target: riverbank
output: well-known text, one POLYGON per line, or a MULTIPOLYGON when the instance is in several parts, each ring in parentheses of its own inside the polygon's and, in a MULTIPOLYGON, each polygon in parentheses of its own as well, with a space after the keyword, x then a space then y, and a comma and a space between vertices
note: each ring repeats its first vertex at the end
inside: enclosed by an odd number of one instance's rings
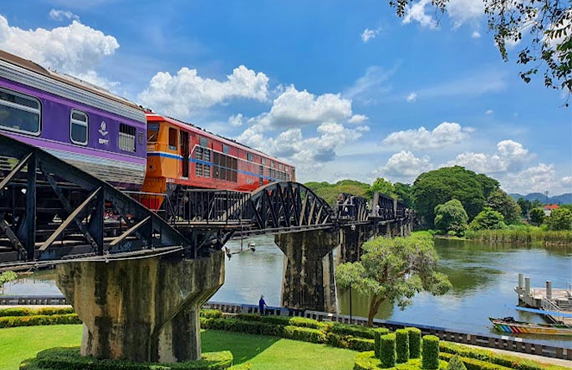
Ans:
POLYGON ((528 245, 533 244, 546 246, 572 248, 572 231, 550 231, 535 227, 520 227, 518 228, 494 230, 482 230, 476 231, 468 230, 465 234, 465 239, 470 240, 476 240, 488 243, 499 244, 505 243, 516 244, 524 244, 528 245))

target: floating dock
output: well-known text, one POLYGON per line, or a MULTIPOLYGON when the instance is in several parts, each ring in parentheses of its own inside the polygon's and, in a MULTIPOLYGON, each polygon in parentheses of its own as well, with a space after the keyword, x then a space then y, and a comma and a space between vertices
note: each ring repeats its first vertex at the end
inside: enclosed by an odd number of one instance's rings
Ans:
MULTIPOLYGON (((566 288, 562 289, 553 289, 551 281, 546 281, 544 288, 531 287, 530 278, 523 278, 523 274, 519 274, 518 279, 518 286, 514 288, 518 296, 518 304, 525 306, 543 310, 559 312, 566 314, 572 314, 572 284, 568 283, 566 288)), ((572 325, 572 318, 561 317, 554 315, 545 315, 550 321, 562 323, 568 325, 572 325)))

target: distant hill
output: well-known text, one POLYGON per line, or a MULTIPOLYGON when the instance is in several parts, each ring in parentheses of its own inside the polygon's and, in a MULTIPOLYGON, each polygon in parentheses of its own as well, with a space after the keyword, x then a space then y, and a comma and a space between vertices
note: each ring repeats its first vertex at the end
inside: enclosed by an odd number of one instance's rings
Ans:
POLYGON ((537 200, 544 204, 572 204, 572 193, 567 193, 559 195, 553 196, 549 196, 547 199, 545 194, 536 192, 537 193, 532 193, 525 195, 523 195, 516 193, 509 194, 513 199, 518 200, 519 198, 523 198, 530 201, 537 200))

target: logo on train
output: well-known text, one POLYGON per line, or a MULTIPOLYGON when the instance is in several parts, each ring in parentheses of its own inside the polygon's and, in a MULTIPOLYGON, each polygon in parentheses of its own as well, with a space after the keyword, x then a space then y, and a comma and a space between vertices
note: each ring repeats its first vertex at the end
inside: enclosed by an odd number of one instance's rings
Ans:
MULTIPOLYGON (((102 121, 100 125, 99 133, 103 136, 107 136, 108 132, 107 129, 107 124, 104 122, 106 121, 102 121)), ((108 145, 109 144, 109 140, 104 138, 99 138, 98 144, 108 145)))

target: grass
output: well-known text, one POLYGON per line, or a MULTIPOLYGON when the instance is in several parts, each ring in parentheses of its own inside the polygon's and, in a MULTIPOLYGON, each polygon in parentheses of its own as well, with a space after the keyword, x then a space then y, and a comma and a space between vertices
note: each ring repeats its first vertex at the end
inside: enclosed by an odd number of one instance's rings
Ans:
MULTIPOLYGON (((229 350, 233 353, 235 364, 246 363, 252 363, 252 370, 307 369, 317 369, 348 370, 353 368, 356 352, 349 350, 329 347, 322 345, 277 338, 273 337, 210 330, 202 332, 202 351, 207 352, 225 350, 229 350)), ((80 346, 82 329, 81 325, 55 325, 49 326, 21 327, 5 329, 0 329, 0 370, 16 370, 23 359, 34 357, 37 352, 44 349, 60 346, 80 346)))

